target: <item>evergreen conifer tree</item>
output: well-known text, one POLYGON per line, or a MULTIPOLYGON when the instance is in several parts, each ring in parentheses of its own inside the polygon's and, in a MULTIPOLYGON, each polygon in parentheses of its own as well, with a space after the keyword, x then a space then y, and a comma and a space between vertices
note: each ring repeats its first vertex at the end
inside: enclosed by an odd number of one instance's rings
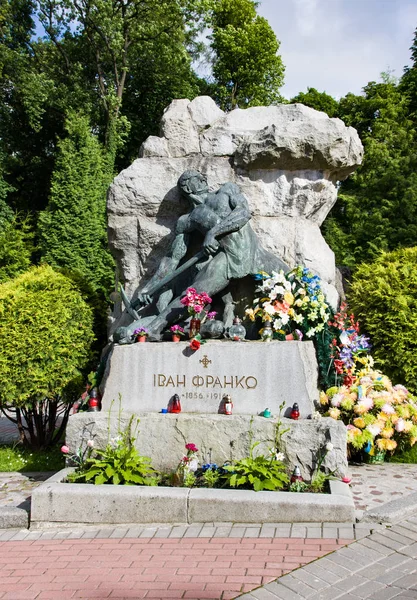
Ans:
POLYGON ((68 137, 59 141, 56 165, 52 178, 51 191, 47 208, 40 214, 38 226, 40 248, 43 261, 55 267, 66 268, 86 278, 93 290, 106 292, 111 286, 113 278, 113 261, 107 247, 106 220, 106 191, 113 176, 112 168, 113 158, 104 152, 99 142, 92 132, 87 116, 71 114, 67 121, 68 137))

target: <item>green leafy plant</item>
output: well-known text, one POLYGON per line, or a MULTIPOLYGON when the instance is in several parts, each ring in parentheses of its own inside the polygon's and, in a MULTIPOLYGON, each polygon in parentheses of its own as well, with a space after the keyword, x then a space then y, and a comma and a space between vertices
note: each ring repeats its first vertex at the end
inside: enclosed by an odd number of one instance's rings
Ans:
POLYGON ((94 457, 86 458, 80 469, 68 475, 68 481, 72 482, 102 484, 127 485, 140 485, 153 486, 158 484, 158 475, 151 465, 151 459, 140 455, 134 445, 139 424, 139 420, 132 415, 124 432, 114 439, 109 440, 104 450, 96 449, 94 457))
POLYGON ((309 486, 306 482, 298 480, 290 484, 289 489, 290 492, 302 493, 307 491, 309 490, 309 486))
POLYGON ((225 472, 222 476, 229 487, 235 488, 252 489, 256 491, 266 490, 275 491, 273 490, 283 489, 289 480, 284 464, 272 456, 268 457, 264 455, 254 456, 253 451, 260 442, 255 442, 251 447, 249 457, 236 461, 231 465, 223 466, 225 472))
POLYGON ((203 472, 201 479, 202 478, 203 487, 212 488, 216 487, 219 482, 221 475, 218 469, 216 469, 210 468, 203 472))
POLYGON ((189 487, 189 488, 193 487, 196 483, 196 477, 194 473, 195 472, 189 471, 184 474, 183 485, 183 487, 189 487))

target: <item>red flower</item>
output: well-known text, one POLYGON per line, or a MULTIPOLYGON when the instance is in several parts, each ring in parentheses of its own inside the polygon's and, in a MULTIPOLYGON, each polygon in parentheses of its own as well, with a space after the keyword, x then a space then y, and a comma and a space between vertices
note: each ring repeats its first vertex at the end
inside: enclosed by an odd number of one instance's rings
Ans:
POLYGON ((198 449, 195 444, 191 443, 187 443, 185 446, 185 447, 188 451, 197 452, 198 452, 198 449))
POLYGON ((341 360, 335 359, 334 361, 334 365, 336 373, 341 374, 343 373, 343 363, 341 360))
POLYGON ((190 348, 193 350, 198 350, 200 348, 201 344, 201 342, 200 341, 196 339, 192 339, 190 343, 190 348))

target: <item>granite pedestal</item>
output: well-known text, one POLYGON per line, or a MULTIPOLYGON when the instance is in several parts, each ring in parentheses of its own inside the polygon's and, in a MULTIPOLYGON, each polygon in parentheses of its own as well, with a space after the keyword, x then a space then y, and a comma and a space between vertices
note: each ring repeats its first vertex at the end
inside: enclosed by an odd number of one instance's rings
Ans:
POLYGON ((235 342, 223 340, 211 340, 196 351, 192 351, 188 342, 137 343, 130 345, 114 345, 110 353, 102 386, 103 398, 102 405, 104 410, 109 409, 113 400, 117 401, 120 394, 124 410, 135 412, 159 412, 166 407, 174 394, 179 394, 183 413, 217 414, 222 408, 222 399, 225 394, 230 394, 234 405, 233 414, 256 415, 268 407, 274 415, 285 401, 285 416, 289 416, 290 407, 295 402, 299 404, 301 418, 305 418, 314 411, 314 402, 318 400, 317 377, 317 364, 313 342, 284 341, 262 342, 235 342))

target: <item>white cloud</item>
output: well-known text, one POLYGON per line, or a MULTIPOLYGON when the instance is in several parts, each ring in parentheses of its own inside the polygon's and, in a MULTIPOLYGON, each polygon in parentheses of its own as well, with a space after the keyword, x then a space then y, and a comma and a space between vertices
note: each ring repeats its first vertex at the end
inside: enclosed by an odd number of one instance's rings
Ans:
POLYGON ((281 43, 280 53, 286 67, 284 95, 289 98, 311 86, 339 98, 349 92, 358 93, 369 81, 378 80, 381 72, 392 68, 397 76, 401 76, 403 66, 409 62, 409 48, 412 43, 414 29, 417 25, 417 0, 318 0, 262 0, 258 11, 267 18, 281 43))

